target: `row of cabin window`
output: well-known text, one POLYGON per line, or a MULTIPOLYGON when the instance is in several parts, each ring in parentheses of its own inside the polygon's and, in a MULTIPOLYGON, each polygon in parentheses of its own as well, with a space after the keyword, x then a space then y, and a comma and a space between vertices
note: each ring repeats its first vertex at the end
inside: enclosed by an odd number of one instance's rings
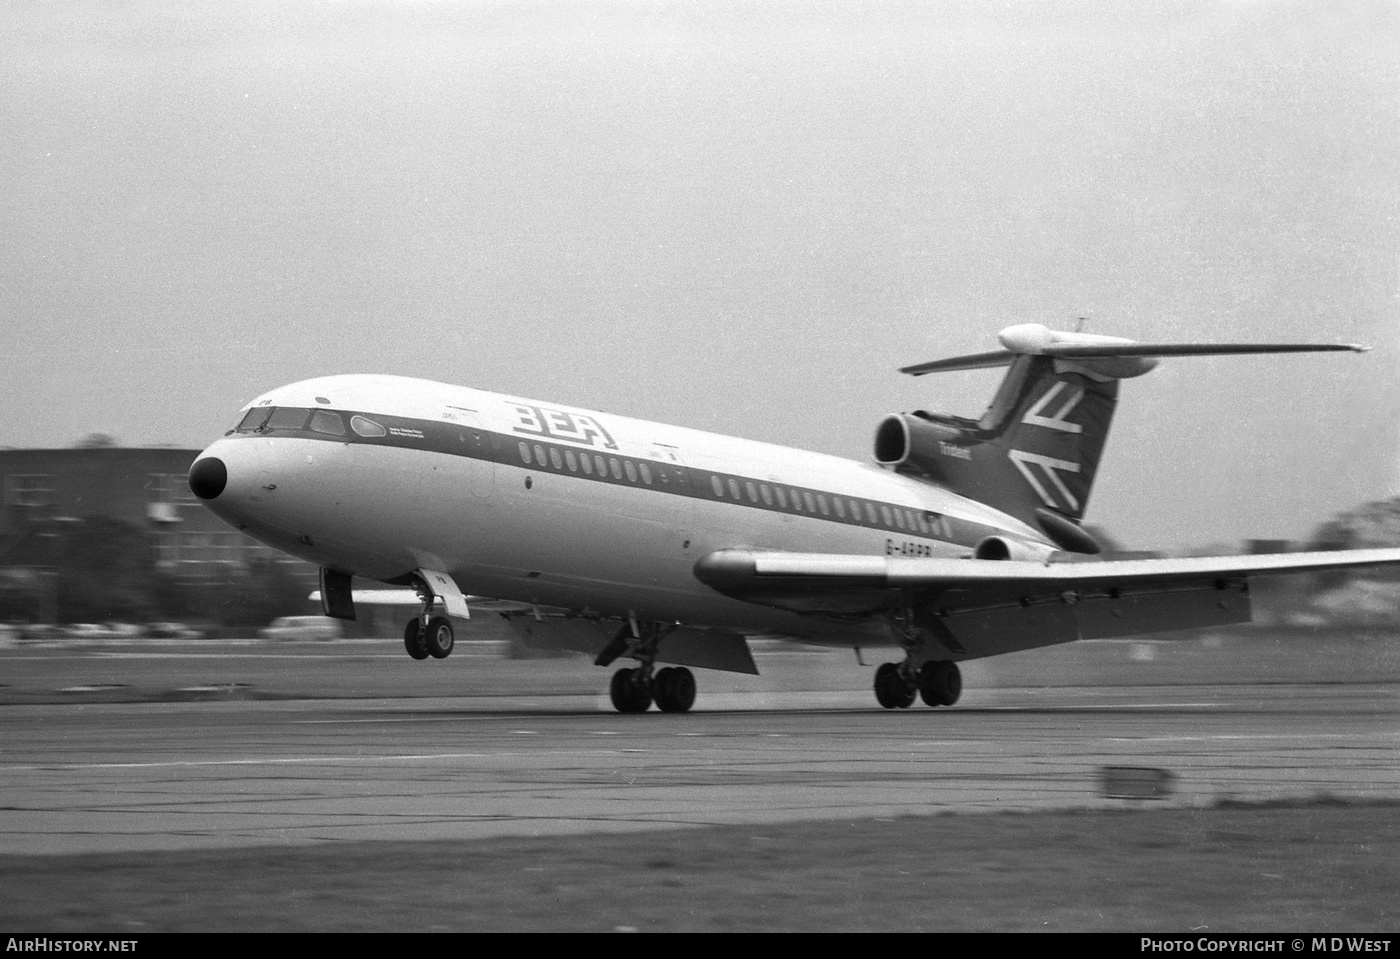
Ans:
MULTIPOLYGON (((741 484, 737 478, 731 477, 727 479, 727 490, 730 498, 743 502, 746 493, 749 502, 756 504, 761 501, 765 505, 787 510, 790 502, 793 511, 809 513, 830 516, 833 510, 839 519, 847 519, 847 501, 850 519, 861 522, 863 512, 866 520, 871 524, 894 528, 931 535, 936 531, 927 516, 911 510, 879 504, 877 513, 877 504, 852 498, 848 501, 832 494, 829 504, 826 494, 762 483, 746 480, 741 484)), ((716 498, 726 498, 726 482, 716 475, 711 476, 711 485, 716 498)))
MULTIPOLYGON (((326 410, 312 410, 300 408, 259 407, 249 411, 235 428, 235 432, 260 432, 270 430, 296 430, 307 429, 328 435, 343 436, 347 433, 341 414, 326 410)), ((362 415, 351 416, 350 426, 356 434, 368 438, 383 437, 387 431, 382 425, 362 415)))
MULTIPOLYGON (((653 485, 654 477, 652 468, 645 462, 636 463, 625 458, 607 457, 566 448, 562 452, 556 447, 546 448, 539 444, 531 445, 523 441, 517 443, 521 460, 526 466, 536 464, 542 467, 550 466, 559 471, 581 472, 585 475, 596 475, 605 479, 610 473, 614 479, 622 480, 625 476, 628 482, 636 483, 639 479, 646 485, 653 485)), ((662 484, 670 483, 664 468, 657 469, 662 484)))

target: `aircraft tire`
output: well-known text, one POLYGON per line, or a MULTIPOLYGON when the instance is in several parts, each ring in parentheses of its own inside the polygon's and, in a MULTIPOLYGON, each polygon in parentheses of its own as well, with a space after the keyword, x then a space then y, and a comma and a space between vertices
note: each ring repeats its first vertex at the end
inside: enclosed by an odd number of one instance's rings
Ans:
POLYGON ((683 667, 666 667, 659 671, 654 678, 654 699, 659 710, 669 713, 685 713, 693 706, 696 694, 696 685, 694 677, 690 670, 683 667))
POLYGON ((874 689, 877 700, 881 706, 887 709, 897 708, 901 697, 898 687, 901 683, 897 665, 893 663, 885 663, 877 668, 874 678, 874 689))
POLYGON ((429 654, 427 647, 426 637, 420 623, 419 619, 415 618, 409 621, 405 628, 404 638, 406 651, 414 660, 422 660, 428 658, 429 654))
POLYGON ((451 653, 454 647, 454 635, 452 625, 446 617, 434 617, 429 622, 425 634, 424 643, 427 653, 437 659, 444 659, 451 653))
POLYGON ((634 681, 636 670, 628 668, 623 668, 614 673, 610 685, 610 697, 617 712, 629 714, 646 712, 652 702, 652 690, 634 681))
POLYGON ((960 670, 953 661, 927 661, 919 672, 919 692, 925 703, 932 707, 954 705, 960 696, 962 685, 960 670))
POLYGON ((960 669, 955 662, 946 661, 943 665, 940 687, 942 692, 943 705, 948 706, 954 705, 960 697, 962 689, 962 679, 960 669))

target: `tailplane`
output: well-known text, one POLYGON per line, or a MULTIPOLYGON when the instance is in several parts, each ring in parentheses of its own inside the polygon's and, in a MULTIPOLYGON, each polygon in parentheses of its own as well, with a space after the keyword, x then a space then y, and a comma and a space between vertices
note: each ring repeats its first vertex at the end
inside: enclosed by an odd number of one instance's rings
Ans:
POLYGON ((889 416, 877 427, 874 458, 883 465, 924 477, 959 494, 991 506, 1042 529, 1054 542, 1073 552, 1096 553, 1098 545, 1078 528, 1088 503, 1117 402, 1120 380, 1145 374, 1155 367, 1159 357, 1326 351, 1364 351, 1365 347, 1337 344, 1144 344, 1116 337, 1053 331, 1035 323, 1009 327, 999 334, 1002 350, 929 362, 901 369, 910 375, 1005 366, 1008 370, 986 412, 978 420, 919 411, 889 416))

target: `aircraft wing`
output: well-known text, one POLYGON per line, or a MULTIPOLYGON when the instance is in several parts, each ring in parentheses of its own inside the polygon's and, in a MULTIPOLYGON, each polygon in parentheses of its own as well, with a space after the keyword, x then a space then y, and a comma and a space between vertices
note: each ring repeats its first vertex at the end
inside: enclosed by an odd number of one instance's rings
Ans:
POLYGON ((730 597, 800 612, 845 615, 908 612, 912 624, 930 633, 961 659, 1086 638, 1100 638, 1249 621, 1248 576, 1400 564, 1400 548, 1238 556, 1053 562, 1038 562, 774 552, 735 549, 713 552, 696 563, 695 575, 703 582, 730 597))

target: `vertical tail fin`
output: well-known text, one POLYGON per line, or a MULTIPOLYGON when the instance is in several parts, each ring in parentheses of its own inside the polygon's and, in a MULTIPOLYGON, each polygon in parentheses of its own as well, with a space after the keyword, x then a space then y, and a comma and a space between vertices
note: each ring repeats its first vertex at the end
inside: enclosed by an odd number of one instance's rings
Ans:
POLYGON ((979 450, 971 462, 980 467, 971 478, 980 489, 956 490, 1033 523, 1038 509, 1047 509, 1078 522, 1085 513, 1118 399, 1118 379, 1094 375, 1084 367, 1038 356, 1020 356, 1014 361, 1001 389, 979 424, 975 436, 979 450))
POLYGON ((1093 552, 1091 539, 1075 535, 1088 503, 1118 399, 1119 380, 1149 373, 1161 356, 1210 355, 1366 349, 1352 345, 1257 344, 1141 344, 1115 337, 1052 331, 1035 324, 1008 327, 999 334, 1004 350, 925 363, 900 370, 911 375, 1002 366, 1010 367, 985 414, 978 420, 919 412, 886 417, 876 432, 875 457, 879 463, 922 475, 959 494, 991 506, 1040 528, 1067 548, 1093 552))
POLYGON ((922 475, 959 494, 994 507, 1034 525, 1041 525, 1036 511, 1050 511, 1077 524, 1084 514, 1118 399, 1118 380, 1092 374, 1080 364, 1068 364, 1040 356, 1016 356, 985 414, 977 420, 919 412, 888 417, 876 432, 876 461, 922 475))

